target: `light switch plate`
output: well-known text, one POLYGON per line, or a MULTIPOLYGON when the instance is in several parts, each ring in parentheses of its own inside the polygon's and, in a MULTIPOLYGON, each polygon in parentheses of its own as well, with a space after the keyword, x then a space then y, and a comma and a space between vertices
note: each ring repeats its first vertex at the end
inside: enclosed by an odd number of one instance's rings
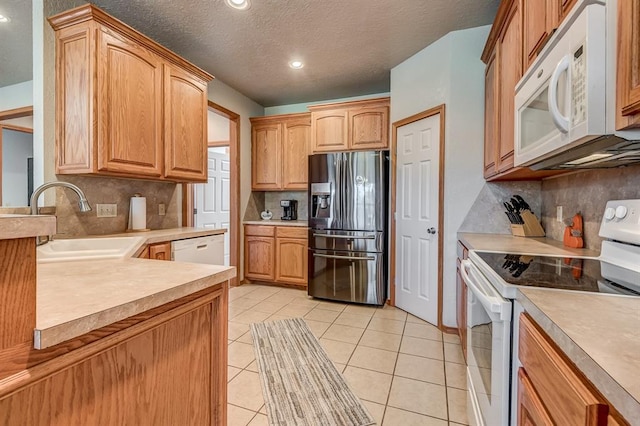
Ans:
POLYGON ((166 207, 164 203, 160 203, 158 206, 158 214, 159 216, 163 216, 166 215, 166 207))
POLYGON ((116 217, 117 215, 117 204, 96 204, 96 209, 97 217, 116 217))
POLYGON ((556 220, 559 222, 563 222, 563 207, 561 206, 557 206, 556 209, 556 220))

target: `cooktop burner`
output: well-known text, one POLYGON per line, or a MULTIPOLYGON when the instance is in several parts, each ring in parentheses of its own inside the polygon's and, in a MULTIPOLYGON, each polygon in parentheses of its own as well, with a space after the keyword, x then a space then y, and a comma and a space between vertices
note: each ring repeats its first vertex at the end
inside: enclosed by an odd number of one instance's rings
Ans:
POLYGON ((579 291, 617 293, 623 289, 618 289, 615 284, 604 279, 601 274, 601 261, 594 259, 569 258, 515 254, 475 252, 481 259, 506 282, 512 285, 536 287, 544 287, 579 291))

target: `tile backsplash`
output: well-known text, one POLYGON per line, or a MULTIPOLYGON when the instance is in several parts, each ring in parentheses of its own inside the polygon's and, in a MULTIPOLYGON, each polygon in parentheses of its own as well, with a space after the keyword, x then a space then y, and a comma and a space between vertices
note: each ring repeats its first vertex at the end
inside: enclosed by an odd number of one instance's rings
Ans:
POLYGON ((584 239, 586 248, 599 250, 602 240, 598 235, 600 223, 607 201, 619 199, 640 199, 640 165, 623 168, 583 171, 548 179, 542 182, 542 197, 543 213, 542 222, 548 237, 558 240, 563 239, 565 225, 556 220, 556 206, 563 206, 563 216, 568 219, 578 212, 582 213, 584 224, 584 239))
POLYGON ((465 232, 507 234, 511 234, 510 223, 505 213, 505 208, 502 202, 508 202, 513 195, 518 194, 524 198, 539 219, 540 215, 542 200, 541 193, 541 183, 538 181, 519 181, 517 182, 499 182, 493 183, 487 182, 481 190, 469 211, 458 231, 465 232))
POLYGON ((265 192, 265 208, 273 212, 274 219, 279 219, 283 213, 283 209, 280 205, 281 200, 298 200, 298 208, 297 212, 298 220, 308 220, 308 212, 307 201, 308 193, 305 191, 287 191, 285 192, 265 192))
POLYGON ((56 188, 57 226, 57 235, 61 237, 73 237, 89 235, 101 235, 125 232, 128 223, 130 199, 135 193, 139 193, 146 198, 147 210, 147 228, 154 229, 174 228, 180 226, 178 212, 180 208, 178 204, 177 184, 168 182, 160 182, 112 178, 75 176, 58 176, 58 180, 65 181, 77 185, 85 194, 93 210, 86 213, 79 212, 77 195, 71 191, 60 188, 56 188), (96 205, 104 203, 117 204, 117 217, 97 218, 96 205), (166 214, 162 216, 158 215, 158 207, 163 202, 166 207, 166 214))

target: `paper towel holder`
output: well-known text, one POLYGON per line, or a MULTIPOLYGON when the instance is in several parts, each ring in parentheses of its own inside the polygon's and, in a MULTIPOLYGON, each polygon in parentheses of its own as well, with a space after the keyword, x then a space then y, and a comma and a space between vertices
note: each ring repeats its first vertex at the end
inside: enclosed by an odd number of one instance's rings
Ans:
POLYGON ((131 196, 130 203, 128 224, 126 232, 141 232, 150 231, 150 229, 146 227, 146 198, 139 193, 135 193, 132 198, 131 196), (134 214, 133 201, 136 198, 143 198, 144 210, 144 228, 133 229, 133 218, 134 214))

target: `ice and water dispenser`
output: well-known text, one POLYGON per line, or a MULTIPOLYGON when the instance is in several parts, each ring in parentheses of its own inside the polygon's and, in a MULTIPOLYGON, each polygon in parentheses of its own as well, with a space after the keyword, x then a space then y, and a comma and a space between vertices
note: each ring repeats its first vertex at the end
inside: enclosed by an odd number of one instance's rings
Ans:
POLYGON ((332 200, 331 189, 331 183, 311 183, 311 200, 312 206, 311 212, 312 218, 331 218, 331 204, 332 200))

